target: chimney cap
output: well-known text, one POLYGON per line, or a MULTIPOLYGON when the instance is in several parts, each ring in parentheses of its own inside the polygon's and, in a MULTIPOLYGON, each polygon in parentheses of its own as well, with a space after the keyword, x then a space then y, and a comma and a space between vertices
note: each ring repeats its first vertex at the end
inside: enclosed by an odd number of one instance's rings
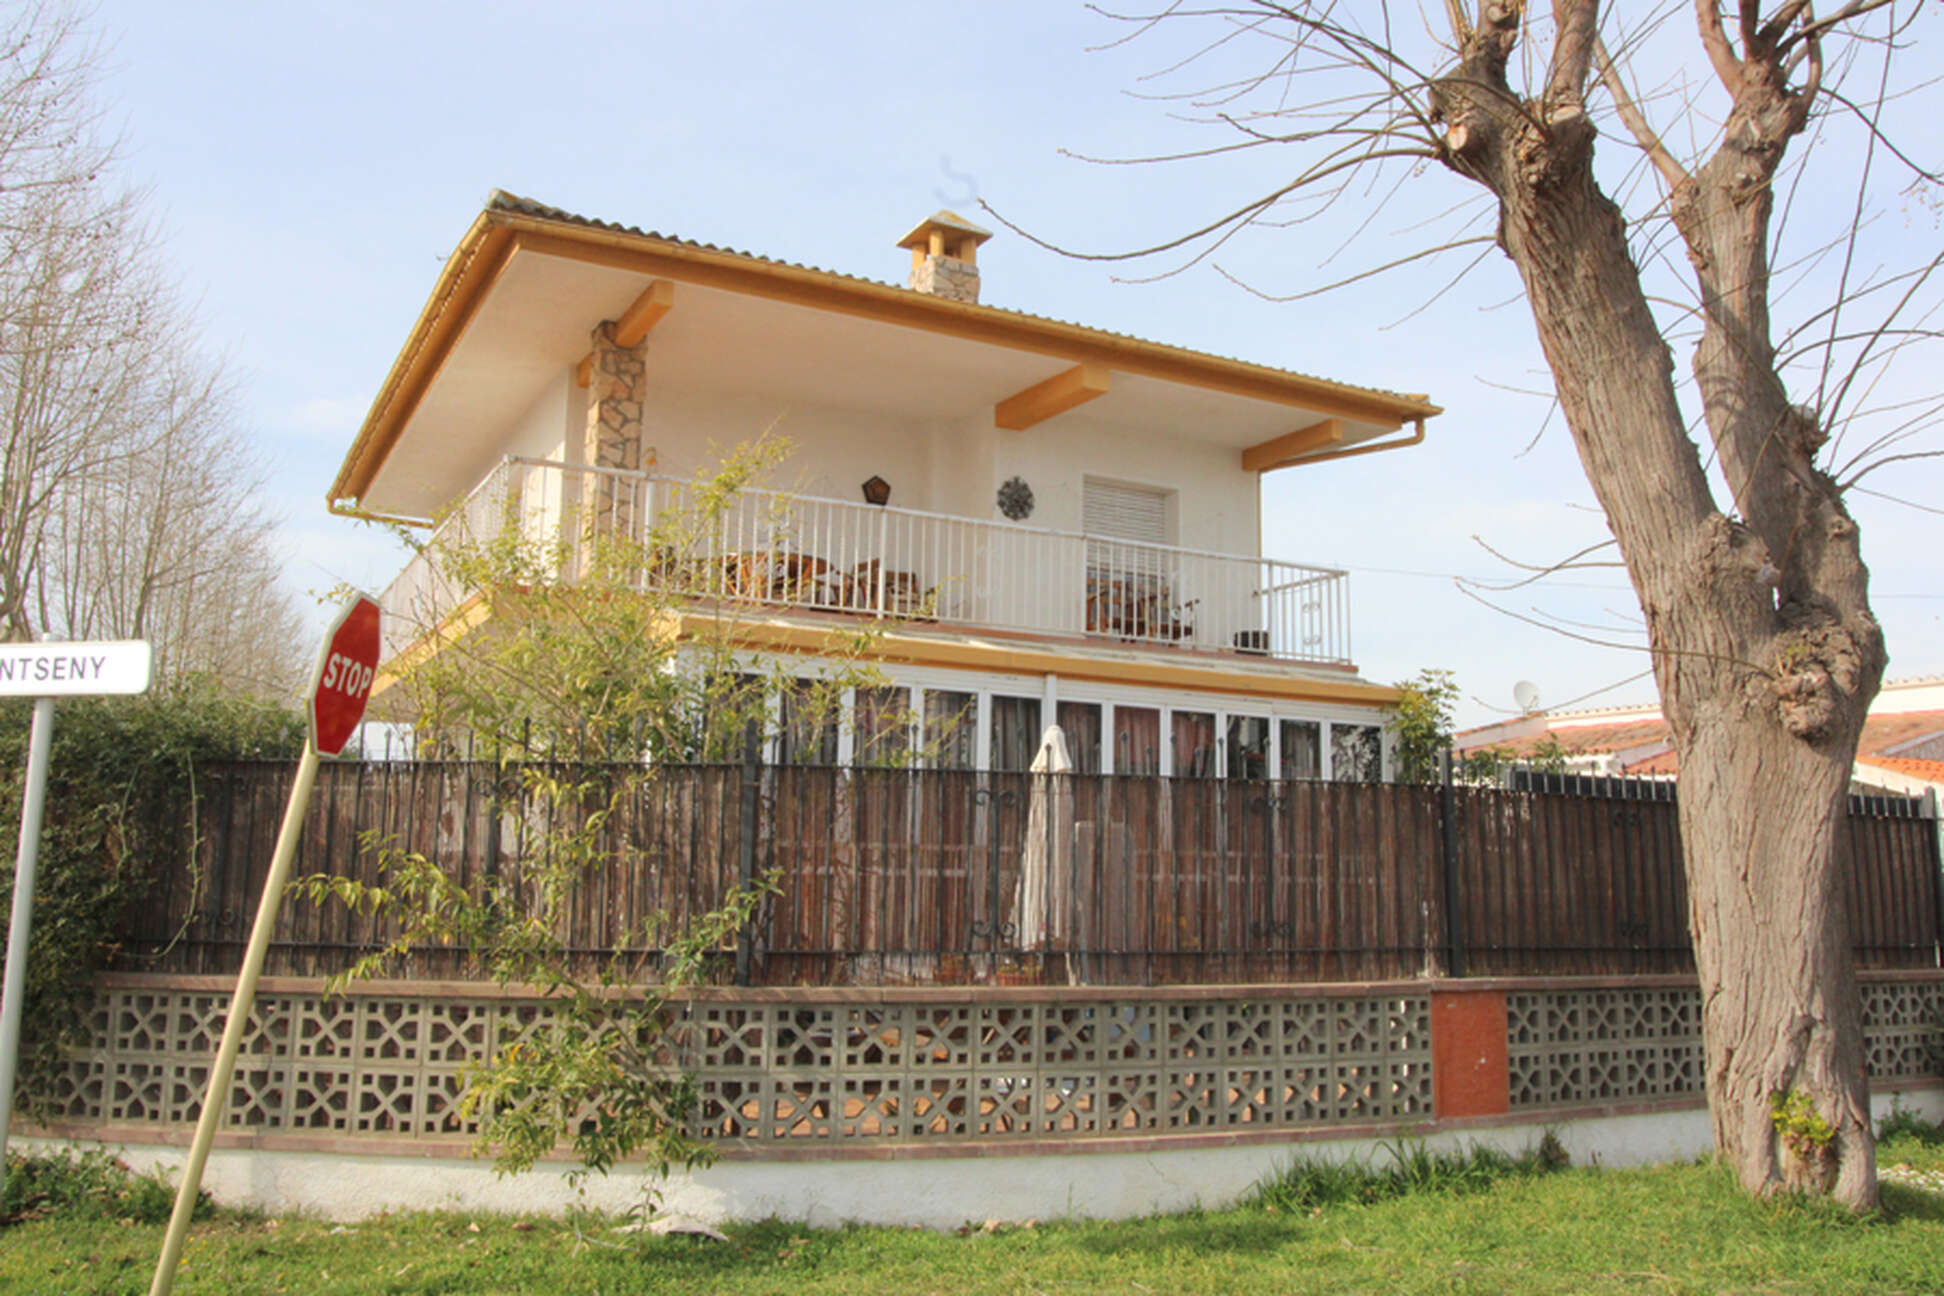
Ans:
POLYGON ((973 249, 993 236, 993 232, 970 222, 950 210, 941 209, 917 225, 896 244, 899 248, 916 249, 928 249, 933 231, 960 237, 953 242, 969 239, 973 249))

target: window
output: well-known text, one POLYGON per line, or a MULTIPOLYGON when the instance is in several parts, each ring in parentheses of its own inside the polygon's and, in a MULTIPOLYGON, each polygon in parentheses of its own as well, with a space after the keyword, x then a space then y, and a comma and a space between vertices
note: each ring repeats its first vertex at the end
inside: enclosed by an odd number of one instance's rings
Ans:
POLYGON ((1227 777, 1231 779, 1265 780, 1270 776, 1270 722, 1267 717, 1234 715, 1228 718, 1227 753, 1227 777))
POLYGON ((1321 723, 1316 721, 1282 720, 1281 725, 1281 777, 1286 780, 1313 780, 1321 777, 1321 723))
POLYGON ((921 739, 931 767, 948 770, 972 770, 976 764, 977 728, 977 694, 934 689, 925 691, 921 739))
POLYGON ((1167 516, 1170 490, 1126 485, 1087 478, 1083 486, 1083 530, 1088 536, 1164 546, 1168 542, 1167 516))
POLYGON ((1199 779, 1216 777, 1216 743, 1215 714, 1177 710, 1172 713, 1173 776, 1199 779))
POLYGON ((1064 734, 1074 773, 1095 774, 1101 771, 1101 742, 1102 730, 1101 707, 1098 703, 1062 702, 1057 705, 1058 723, 1064 734))
POLYGON ((1028 771, 1041 740, 1040 699, 994 696, 992 701, 990 768, 994 771, 1021 772, 1028 771))
POLYGON ((1083 486, 1082 526, 1086 536, 1087 589, 1086 628, 1091 631, 1143 639, 1180 638, 1176 604, 1174 555, 1165 547, 1169 542, 1168 517, 1172 491, 1086 479, 1083 486))
POLYGON ((1114 770, 1118 775, 1152 775, 1160 773, 1160 714, 1159 709, 1116 705, 1114 712, 1114 770))
POLYGON ((910 713, 909 690, 903 687, 857 688, 854 716, 854 763, 861 766, 893 766, 903 764, 910 753, 910 713))
POLYGON ((799 679, 790 681, 782 690, 779 701, 778 763, 788 765, 835 765, 838 757, 840 699, 830 685, 799 679))
POLYGON ((1334 781, 1375 783, 1381 781, 1381 731, 1377 726, 1332 724, 1331 731, 1332 776, 1334 781))

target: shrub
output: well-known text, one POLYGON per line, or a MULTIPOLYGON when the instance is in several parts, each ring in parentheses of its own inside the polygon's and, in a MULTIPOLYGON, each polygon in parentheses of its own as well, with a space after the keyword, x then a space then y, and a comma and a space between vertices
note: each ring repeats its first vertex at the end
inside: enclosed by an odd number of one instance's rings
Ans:
MULTIPOLYGON (((303 719, 290 708, 220 693, 211 682, 189 680, 137 697, 66 699, 56 712, 37 881, 20 1073, 23 1097, 45 1090, 44 1080, 91 998, 93 974, 115 959, 121 916, 173 870, 190 868, 198 765, 211 759, 294 756, 303 742, 303 719)), ((11 698, 0 704, 0 822, 18 825, 32 703, 11 698)), ((0 895, 11 896, 14 864, 11 851, 0 858, 0 895)))
MULTIPOLYGON (((92 1219, 109 1218, 150 1225, 166 1223, 173 1209, 175 1188, 168 1174, 159 1168, 139 1175, 119 1159, 100 1149, 71 1149, 40 1154, 8 1153, 4 1190, 0 1200, 0 1224, 55 1216, 92 1219)), ((213 1202, 206 1191, 199 1192, 194 1216, 201 1219, 213 1213, 213 1202)))

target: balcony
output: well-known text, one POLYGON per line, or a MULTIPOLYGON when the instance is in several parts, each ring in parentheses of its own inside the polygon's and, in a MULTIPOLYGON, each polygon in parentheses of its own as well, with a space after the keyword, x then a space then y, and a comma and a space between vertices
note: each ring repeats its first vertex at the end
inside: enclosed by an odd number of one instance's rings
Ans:
MULTIPOLYGON (((1349 663, 1349 610, 1346 572, 1274 560, 1155 545, 747 488, 722 505, 702 535, 684 534, 679 550, 643 564, 643 588, 679 562, 685 588, 773 609, 893 617, 959 627, 1326 664, 1349 663)), ((511 456, 501 461, 443 522, 384 593, 388 654, 399 651, 466 598, 436 559, 447 540, 484 541, 516 526, 524 538, 544 543, 570 535, 562 574, 571 579, 575 549, 599 536, 646 542, 656 521, 674 510, 692 530, 699 516, 694 482, 511 456)))

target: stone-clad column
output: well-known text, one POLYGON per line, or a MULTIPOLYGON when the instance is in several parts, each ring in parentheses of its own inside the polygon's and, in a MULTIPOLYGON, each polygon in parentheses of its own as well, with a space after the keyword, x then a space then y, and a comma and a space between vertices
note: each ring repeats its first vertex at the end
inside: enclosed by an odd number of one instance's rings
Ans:
MULTIPOLYGON (((646 393, 645 372, 646 340, 627 348, 614 342, 612 321, 605 321, 593 330, 589 372, 589 400, 583 452, 588 465, 636 472, 642 466, 642 419, 646 393)), ((583 496, 589 507, 589 527, 595 536, 643 539, 636 532, 642 486, 633 480, 602 474, 589 474, 593 478, 583 496)))

